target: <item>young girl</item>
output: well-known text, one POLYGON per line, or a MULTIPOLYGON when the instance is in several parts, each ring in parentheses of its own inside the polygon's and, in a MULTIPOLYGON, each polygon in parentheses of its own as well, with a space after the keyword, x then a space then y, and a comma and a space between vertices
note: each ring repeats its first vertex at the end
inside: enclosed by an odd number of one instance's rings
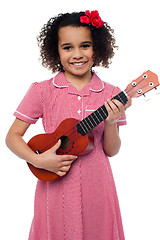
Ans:
POLYGON ((56 17, 50 19, 46 25, 44 25, 38 38, 43 66, 47 67, 54 72, 60 71, 56 76, 46 81, 33 83, 24 97, 14 114, 16 118, 7 135, 6 140, 7 145, 16 155, 30 163, 36 167, 51 171, 62 177, 55 181, 46 182, 38 180, 35 197, 35 207, 34 216, 30 232, 29 240, 124 240, 124 236, 118 200, 111 169, 108 158, 117 154, 120 148, 119 126, 126 124, 125 115, 125 111, 131 104, 130 97, 125 105, 117 100, 108 100, 120 92, 120 89, 100 80, 98 76, 92 71, 92 66, 98 66, 109 67, 110 59, 114 56, 115 41, 112 30, 106 23, 102 21, 97 11, 87 11, 85 12, 61 14, 56 17), (104 104, 108 112, 108 116, 105 120, 92 130, 94 137, 94 147, 90 154, 79 157, 71 155, 57 155, 56 152, 61 144, 61 139, 49 150, 41 154, 37 154, 31 150, 22 138, 29 126, 35 123, 40 118, 42 118, 44 129, 46 133, 51 133, 55 131, 60 122, 67 118, 73 118, 81 120, 104 104))

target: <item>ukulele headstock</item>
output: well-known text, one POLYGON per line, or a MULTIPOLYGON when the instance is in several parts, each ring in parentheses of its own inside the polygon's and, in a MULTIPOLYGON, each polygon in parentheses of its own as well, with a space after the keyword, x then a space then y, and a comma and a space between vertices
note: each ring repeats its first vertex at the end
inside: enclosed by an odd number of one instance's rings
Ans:
POLYGON ((145 72, 139 77, 135 80, 130 83, 125 90, 126 94, 132 98, 138 97, 145 94, 147 92, 155 88, 159 85, 158 76, 154 73, 149 70, 145 72))

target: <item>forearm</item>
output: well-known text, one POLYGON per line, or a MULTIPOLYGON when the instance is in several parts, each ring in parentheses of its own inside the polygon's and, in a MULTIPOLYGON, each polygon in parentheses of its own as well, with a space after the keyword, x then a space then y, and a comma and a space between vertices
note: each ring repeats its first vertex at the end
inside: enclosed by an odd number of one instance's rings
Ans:
POLYGON ((104 143, 103 147, 105 152, 107 156, 111 157, 117 154, 119 151, 121 145, 121 141, 119 135, 119 130, 116 123, 112 124, 107 124, 109 123, 104 122, 104 143))
POLYGON ((9 149, 20 158, 25 160, 33 165, 36 165, 37 159, 37 153, 36 155, 30 147, 29 149, 29 147, 23 139, 24 138, 20 135, 15 133, 13 134, 9 131, 6 138, 6 143, 9 149))
POLYGON ((105 106, 107 110, 108 114, 108 117, 105 119, 104 124, 104 150, 107 155, 111 157, 112 156, 116 155, 119 151, 121 145, 121 141, 119 135, 119 130, 117 126, 116 121, 122 117, 125 113, 125 110, 129 107, 131 106, 131 99, 129 96, 126 104, 124 106, 122 103, 115 99, 111 100, 107 100, 109 101, 105 102, 105 106))

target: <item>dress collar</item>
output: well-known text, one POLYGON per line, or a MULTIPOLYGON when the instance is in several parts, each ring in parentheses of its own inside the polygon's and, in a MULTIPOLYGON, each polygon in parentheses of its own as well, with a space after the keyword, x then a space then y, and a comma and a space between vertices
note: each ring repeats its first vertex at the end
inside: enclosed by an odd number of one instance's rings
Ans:
POLYGON ((104 84, 98 76, 94 73, 93 74, 91 81, 82 89, 79 91, 69 82, 67 80, 63 72, 59 72, 53 79, 53 85, 58 88, 68 88, 68 93, 80 95, 90 95, 90 91, 97 92, 101 92, 103 90, 104 86, 104 84))

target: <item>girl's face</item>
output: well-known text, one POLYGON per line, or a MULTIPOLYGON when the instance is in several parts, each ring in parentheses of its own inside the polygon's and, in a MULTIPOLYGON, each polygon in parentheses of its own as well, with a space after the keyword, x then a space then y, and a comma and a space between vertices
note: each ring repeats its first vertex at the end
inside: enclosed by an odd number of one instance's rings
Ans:
POLYGON ((65 74, 68 80, 78 78, 91 80, 91 68, 94 62, 93 61, 93 46, 92 42, 91 33, 89 29, 85 27, 79 27, 67 26, 59 29, 58 36, 58 49, 61 62, 65 70, 65 74))

